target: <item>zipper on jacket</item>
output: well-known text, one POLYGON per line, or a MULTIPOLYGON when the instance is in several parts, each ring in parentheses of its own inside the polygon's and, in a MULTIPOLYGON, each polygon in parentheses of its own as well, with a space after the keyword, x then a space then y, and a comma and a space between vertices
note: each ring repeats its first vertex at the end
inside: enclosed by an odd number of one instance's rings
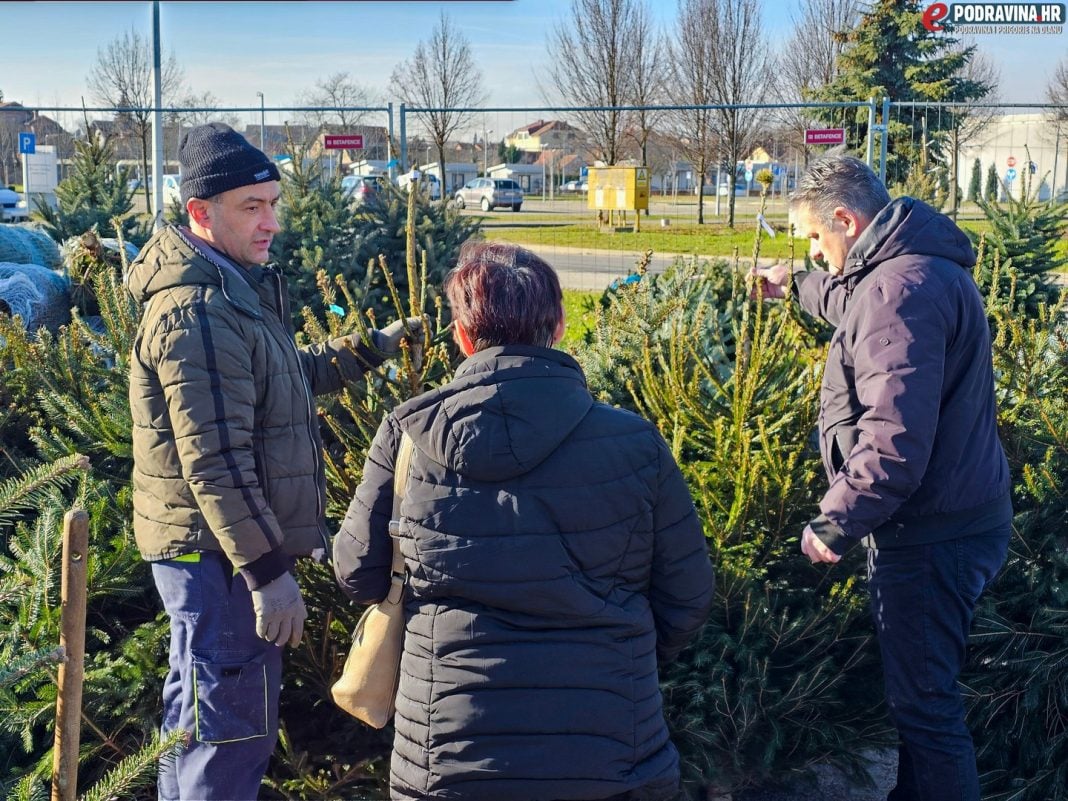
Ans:
MULTIPOLYGON (((304 373, 302 361, 294 339, 286 331, 286 338, 293 350, 304 391, 308 416, 308 431, 312 446, 315 472, 313 478, 316 490, 316 525, 323 543, 325 554, 329 554, 329 543, 320 523, 325 512, 322 491, 319 485, 319 476, 324 467, 321 463, 321 457, 312 426, 317 425, 310 386, 304 373)), ((278 317, 284 329, 286 328, 282 300, 283 287, 280 273, 276 269, 269 270, 275 278, 277 292, 275 301, 278 317)))

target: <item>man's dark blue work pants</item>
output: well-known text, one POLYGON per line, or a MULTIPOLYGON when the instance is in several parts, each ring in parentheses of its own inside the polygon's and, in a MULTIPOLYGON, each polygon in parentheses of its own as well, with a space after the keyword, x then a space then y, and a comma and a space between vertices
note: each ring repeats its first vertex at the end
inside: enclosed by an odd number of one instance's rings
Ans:
POLYGON ((869 591, 884 669, 888 708, 900 737, 897 785, 890 793, 887 801, 979 801, 980 794, 973 743, 965 722, 964 706, 957 681, 965 659, 968 633, 979 596, 1004 563, 1010 533, 1009 528, 937 543, 869 551, 869 591))

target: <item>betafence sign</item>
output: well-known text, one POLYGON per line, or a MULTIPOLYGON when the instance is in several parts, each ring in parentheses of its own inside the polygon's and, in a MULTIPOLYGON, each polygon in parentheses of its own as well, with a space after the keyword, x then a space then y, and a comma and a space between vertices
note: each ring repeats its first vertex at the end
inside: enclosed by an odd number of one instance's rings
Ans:
POLYGON ((363 149, 363 135, 324 135, 324 148, 329 149, 363 149))
POLYGON ((830 129, 805 129, 805 145, 836 145, 845 143, 845 129, 841 128, 834 128, 830 129))

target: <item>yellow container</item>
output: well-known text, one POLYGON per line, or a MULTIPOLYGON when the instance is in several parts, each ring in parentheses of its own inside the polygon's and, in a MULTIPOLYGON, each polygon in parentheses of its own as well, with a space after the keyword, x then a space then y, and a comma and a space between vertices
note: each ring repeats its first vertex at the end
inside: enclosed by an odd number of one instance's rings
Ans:
POLYGON ((588 189, 587 200, 589 209, 614 211, 643 210, 648 209, 649 197, 649 175, 648 168, 643 166, 617 166, 615 167, 592 167, 588 169, 588 189))

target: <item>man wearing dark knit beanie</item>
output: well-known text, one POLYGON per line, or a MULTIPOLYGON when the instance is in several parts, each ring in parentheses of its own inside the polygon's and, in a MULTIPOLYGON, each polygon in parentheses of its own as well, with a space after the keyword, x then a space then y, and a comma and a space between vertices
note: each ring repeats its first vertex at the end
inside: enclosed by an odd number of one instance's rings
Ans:
POLYGON ((314 395, 334 391, 399 352, 402 339, 421 332, 420 320, 401 320, 370 334, 371 346, 349 336, 305 347, 295 345, 285 278, 268 261, 273 236, 280 231, 276 210, 280 195, 280 175, 275 163, 228 125, 215 122, 188 130, 180 143, 181 197, 189 216, 189 227, 166 226, 154 235, 131 266, 127 288, 144 308, 131 358, 130 399, 133 427, 134 535, 143 558, 151 563, 154 581, 171 623, 170 670, 164 684, 162 731, 184 730, 191 736, 186 750, 159 769, 158 798, 168 801, 255 799, 277 739, 282 648, 299 645, 307 613, 293 572, 294 559, 330 553, 325 520, 325 478, 314 395))

